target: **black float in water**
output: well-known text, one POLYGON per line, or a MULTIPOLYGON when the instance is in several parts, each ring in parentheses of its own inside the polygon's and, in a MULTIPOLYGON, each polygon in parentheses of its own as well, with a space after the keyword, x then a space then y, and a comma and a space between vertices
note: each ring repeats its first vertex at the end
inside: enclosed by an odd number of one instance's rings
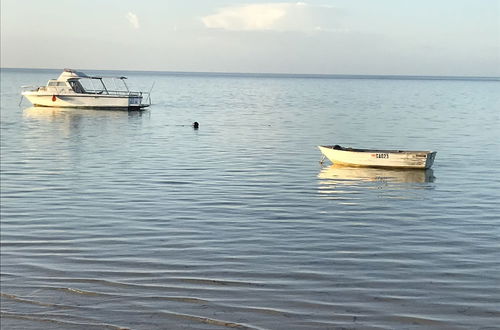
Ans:
POLYGON ((193 128, 196 129, 200 128, 199 127, 199 123, 198 122, 194 122, 193 124, 193 128))

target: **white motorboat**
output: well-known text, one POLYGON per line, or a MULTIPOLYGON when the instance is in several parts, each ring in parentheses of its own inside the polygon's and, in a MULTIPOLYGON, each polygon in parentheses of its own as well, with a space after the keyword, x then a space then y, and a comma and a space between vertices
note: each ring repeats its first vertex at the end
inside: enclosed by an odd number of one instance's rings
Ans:
POLYGON ((46 86, 37 87, 25 90, 21 93, 35 106, 52 107, 79 108, 114 109, 143 109, 151 104, 150 92, 138 92, 130 91, 125 81, 126 77, 120 76, 89 76, 82 72, 69 69, 64 69, 61 75, 56 79, 49 80, 46 86), (105 85, 103 79, 111 79, 114 83, 115 89, 111 89, 105 85), (124 89, 119 90, 116 86, 116 80, 123 82, 124 89))
POLYGON ((393 150, 365 149, 345 148, 338 145, 332 146, 318 146, 324 157, 328 158, 333 164, 366 167, 381 167, 398 168, 429 169, 433 164, 437 152, 427 151, 415 151, 393 150))

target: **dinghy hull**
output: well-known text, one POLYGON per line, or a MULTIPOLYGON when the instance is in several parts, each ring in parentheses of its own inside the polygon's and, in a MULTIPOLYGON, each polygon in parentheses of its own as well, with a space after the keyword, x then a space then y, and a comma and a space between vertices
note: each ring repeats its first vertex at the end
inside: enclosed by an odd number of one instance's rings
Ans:
POLYGON ((323 155, 330 160, 333 164, 340 165, 367 167, 401 168, 412 169, 428 169, 432 167, 437 152, 427 151, 413 151, 391 150, 364 149, 344 148, 337 146, 318 146, 323 155))

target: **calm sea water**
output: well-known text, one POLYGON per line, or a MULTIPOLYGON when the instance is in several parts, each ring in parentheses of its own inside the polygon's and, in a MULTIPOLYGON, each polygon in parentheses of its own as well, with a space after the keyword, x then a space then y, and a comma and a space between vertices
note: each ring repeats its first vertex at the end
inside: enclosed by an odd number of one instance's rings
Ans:
POLYGON ((1 81, 1 329, 211 329, 234 328, 269 329, 500 329, 500 81, 460 80, 330 79, 295 77, 224 76, 141 73, 128 73, 131 86, 147 91, 154 80, 153 105, 145 112, 31 108, 26 100, 19 108, 20 85, 44 84, 60 72, 2 70, 1 81), (320 166, 319 144, 340 144, 345 146, 437 150, 433 171, 390 171, 320 166), (198 131, 190 126, 195 120, 201 124, 198 131))

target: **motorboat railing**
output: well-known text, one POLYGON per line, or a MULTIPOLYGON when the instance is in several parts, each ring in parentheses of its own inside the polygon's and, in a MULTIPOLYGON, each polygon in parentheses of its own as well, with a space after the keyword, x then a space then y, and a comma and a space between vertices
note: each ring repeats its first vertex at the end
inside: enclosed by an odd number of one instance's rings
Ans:
POLYGON ((85 94, 94 94, 107 95, 124 96, 139 97, 149 93, 146 92, 135 92, 131 91, 115 90, 97 90, 99 89, 94 90, 88 89, 84 89, 86 90, 82 93, 85 94))

